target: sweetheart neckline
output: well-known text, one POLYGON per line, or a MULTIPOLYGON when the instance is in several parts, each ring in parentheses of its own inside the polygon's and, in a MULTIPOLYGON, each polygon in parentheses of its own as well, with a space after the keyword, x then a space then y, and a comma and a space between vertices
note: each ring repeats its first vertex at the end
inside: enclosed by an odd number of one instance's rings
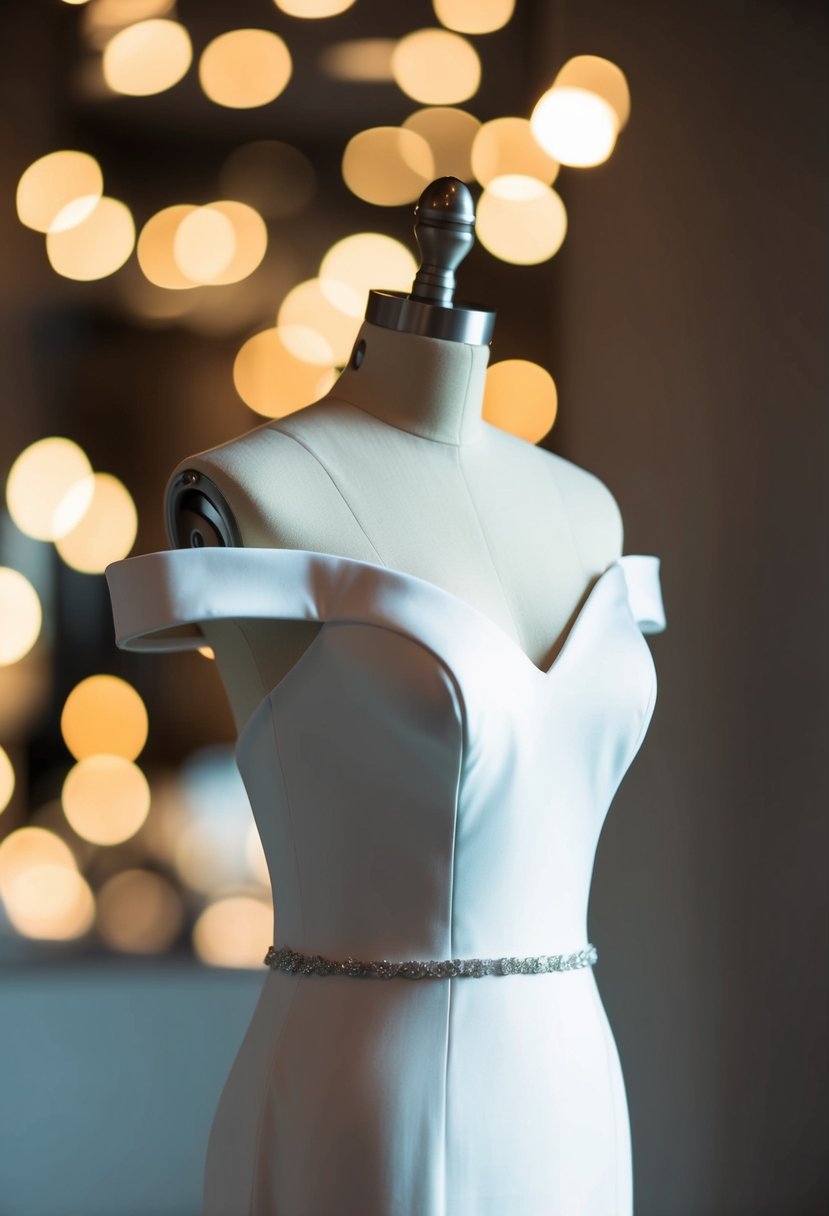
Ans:
MULTIPOLYGON (((249 554, 294 554, 316 564, 339 565, 366 571, 376 576, 387 577, 402 584, 413 583, 438 599, 442 598, 453 605, 454 610, 467 613, 496 638, 500 644, 513 652, 519 661, 537 678, 545 680, 552 675, 562 661, 600 587, 611 572, 616 569, 622 570, 626 557, 639 555, 623 555, 615 559, 596 577, 564 638, 559 638, 557 651, 551 662, 545 667, 537 665, 512 636, 491 617, 469 601, 435 582, 399 568, 369 561, 316 550, 273 547, 239 547, 225 551, 249 554)), ((173 552, 196 552, 203 554, 215 551, 211 549, 179 550, 173 552)))
MULTIPOLYGON (((591 606, 597 599, 597 592, 613 570, 619 570, 624 576, 623 564, 627 555, 614 559, 597 577, 588 592, 554 658, 546 668, 539 667, 513 638, 495 621, 475 605, 436 583, 398 568, 314 550, 270 547, 247 548, 241 547, 226 551, 248 554, 294 554, 315 564, 332 566, 336 564, 388 578, 401 584, 412 582, 426 593, 450 603, 455 610, 469 615, 503 647, 509 650, 528 673, 530 678, 546 684, 558 670, 591 606)), ((287 684, 318 644, 331 617, 320 617, 321 628, 292 665, 270 690, 266 692, 237 733, 234 754, 241 760, 254 724, 281 687, 287 684)), ((212 553, 214 549, 171 551, 179 553, 212 553)))

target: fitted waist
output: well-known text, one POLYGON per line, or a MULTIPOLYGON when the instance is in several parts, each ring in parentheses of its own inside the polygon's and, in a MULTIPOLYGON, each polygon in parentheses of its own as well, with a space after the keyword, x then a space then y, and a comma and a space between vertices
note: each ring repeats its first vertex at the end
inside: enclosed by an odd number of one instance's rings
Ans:
POLYGON ((435 960, 362 960, 350 956, 340 960, 295 951, 286 945, 278 949, 272 945, 263 960, 272 970, 308 976, 342 976, 373 979, 428 979, 481 978, 485 976, 531 975, 575 970, 595 965, 598 958, 596 947, 589 943, 574 953, 519 957, 478 958, 435 960))

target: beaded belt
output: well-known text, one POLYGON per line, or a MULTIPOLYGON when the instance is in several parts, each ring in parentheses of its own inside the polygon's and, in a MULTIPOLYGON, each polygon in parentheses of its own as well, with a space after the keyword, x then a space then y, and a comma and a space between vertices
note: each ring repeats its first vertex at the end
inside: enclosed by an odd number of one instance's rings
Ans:
POLYGON ((595 965, 598 957, 597 950, 591 943, 585 948, 572 954, 529 957, 506 957, 498 959, 481 958, 420 961, 365 961, 349 957, 340 961, 332 960, 316 955, 307 955, 282 946, 279 950, 271 945, 263 962, 272 969, 289 974, 328 976, 339 975, 362 978, 393 979, 453 978, 536 974, 568 971, 595 965))

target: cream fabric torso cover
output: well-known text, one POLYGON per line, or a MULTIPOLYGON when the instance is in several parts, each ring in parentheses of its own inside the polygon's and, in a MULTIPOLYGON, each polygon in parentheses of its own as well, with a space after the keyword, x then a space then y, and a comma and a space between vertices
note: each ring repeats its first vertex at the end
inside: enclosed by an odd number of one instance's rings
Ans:
MULTIPOLYGON (((587 909, 595 850, 611 800, 644 740, 654 709, 658 680, 644 636, 665 629, 657 556, 627 555, 612 562, 595 582, 553 664, 543 672, 490 617, 438 585, 390 567, 308 550, 239 548, 171 551, 130 558, 107 568, 119 646, 155 650, 199 645, 199 636, 173 637, 176 627, 218 619, 299 619, 323 622, 308 650, 254 711, 239 736, 236 754, 269 865, 275 902, 274 944, 330 958, 440 959, 568 954, 587 945, 587 909)), ((630 1133, 622 1071, 594 976, 590 967, 562 973, 417 980, 306 976, 266 970, 254 1015, 229 1074, 211 1129, 204 1180, 204 1216, 630 1216, 633 1207, 630 1133)))

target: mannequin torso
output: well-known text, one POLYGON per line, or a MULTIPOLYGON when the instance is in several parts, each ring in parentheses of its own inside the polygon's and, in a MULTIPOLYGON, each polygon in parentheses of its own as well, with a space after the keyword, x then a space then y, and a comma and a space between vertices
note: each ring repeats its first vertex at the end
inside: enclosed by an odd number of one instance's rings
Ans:
MULTIPOLYGON (((386 566, 430 581, 480 609, 504 630, 539 668, 550 666, 598 575, 622 553, 622 521, 614 497, 598 478, 568 461, 487 424, 480 418, 489 348, 394 331, 365 322, 357 339, 366 343, 361 364, 346 369, 327 398, 221 446, 187 459, 174 471, 169 487, 185 469, 197 472, 209 500, 211 484, 219 490, 244 546, 314 550, 386 566)), ((201 630, 215 654, 239 730, 260 702, 301 656, 320 628, 320 622, 237 620, 204 623, 201 630)))

